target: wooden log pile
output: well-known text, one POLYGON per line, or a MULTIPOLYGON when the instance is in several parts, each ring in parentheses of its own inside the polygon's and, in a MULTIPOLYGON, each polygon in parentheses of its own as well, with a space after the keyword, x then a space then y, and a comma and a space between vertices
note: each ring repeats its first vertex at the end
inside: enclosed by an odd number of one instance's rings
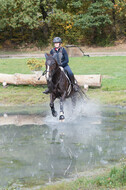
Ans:
MULTIPOLYGON (((14 75, 10 74, 4 74, 0 73, 0 83, 7 85, 8 84, 21 85, 19 84, 28 85, 38 85, 42 84, 43 85, 47 84, 46 81, 46 80, 45 76, 41 76, 40 80, 37 79, 40 77, 40 74, 12 74, 14 75)), ((102 79, 101 75, 75 75, 75 77, 77 81, 80 86, 88 85, 90 87, 100 87, 101 85, 101 79, 102 79)))

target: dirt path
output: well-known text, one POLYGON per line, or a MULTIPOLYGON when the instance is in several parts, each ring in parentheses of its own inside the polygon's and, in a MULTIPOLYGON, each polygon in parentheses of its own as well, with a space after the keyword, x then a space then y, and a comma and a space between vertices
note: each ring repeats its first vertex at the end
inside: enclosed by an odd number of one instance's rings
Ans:
MULTIPOLYGON (((14 59, 29 58, 43 58, 45 57, 43 53, 32 53, 34 54, 30 53, 21 53, 16 54, 1 54, 0 57, 2 59, 7 59, 9 58, 14 59)), ((126 56, 126 52, 84 52, 84 55, 89 55, 90 57, 103 56, 126 56)))
MULTIPOLYGON (((89 55, 90 57, 101 56, 126 56, 126 44, 124 43, 122 44, 118 44, 114 46, 108 47, 92 47, 84 46, 80 48, 83 50, 84 54, 85 55, 89 55)), ((39 49, 35 51, 35 49, 31 50, 33 49, 26 50, 28 49, 25 50, 24 48, 23 52, 19 51, 16 51, 12 50, 8 51, 4 50, 0 51, 0 58, 9 58, 13 59, 30 58, 44 58, 45 56, 45 52, 49 52, 50 48, 49 47, 45 49, 44 50, 44 51, 39 50, 39 49)), ((79 54, 81 55, 79 56, 83 56, 82 53, 79 54)), ((79 50, 80 52, 82 51, 79 50)), ((78 51, 78 47, 77 49, 78 51)))

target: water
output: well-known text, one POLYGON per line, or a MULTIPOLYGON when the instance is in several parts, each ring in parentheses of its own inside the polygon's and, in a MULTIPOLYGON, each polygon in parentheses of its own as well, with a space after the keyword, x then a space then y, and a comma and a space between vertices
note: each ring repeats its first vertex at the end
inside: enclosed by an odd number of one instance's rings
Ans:
POLYGON ((73 173, 75 176, 78 172, 87 171, 94 168, 104 167, 110 164, 118 163, 121 158, 126 158, 126 109, 111 107, 103 107, 90 103, 81 108, 81 104, 75 112, 70 112, 70 106, 67 104, 65 109, 66 119, 62 124, 58 119, 52 117, 49 110, 45 113, 41 112, 39 107, 39 111, 32 112, 32 107, 30 111, 22 110, 17 112, 13 110, 5 113, 1 112, 0 119, 0 187, 15 186, 24 187, 28 187, 46 184, 56 180, 70 177, 73 173))

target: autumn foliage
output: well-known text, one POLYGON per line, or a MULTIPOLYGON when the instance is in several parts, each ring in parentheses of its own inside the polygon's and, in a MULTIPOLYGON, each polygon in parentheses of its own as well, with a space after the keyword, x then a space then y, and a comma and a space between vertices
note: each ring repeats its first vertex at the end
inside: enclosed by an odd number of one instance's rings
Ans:
POLYGON ((41 47, 50 43, 55 36, 60 36, 63 40, 64 43, 75 44, 81 44, 83 45, 88 44, 107 45, 113 43, 117 39, 121 37, 125 38, 126 34, 126 0, 76 0, 68 0, 64 1, 58 0, 8 0, 0 0, 0 47, 2 47, 4 43, 8 47, 12 44, 18 45, 23 43, 26 44, 32 43, 37 45, 41 47))

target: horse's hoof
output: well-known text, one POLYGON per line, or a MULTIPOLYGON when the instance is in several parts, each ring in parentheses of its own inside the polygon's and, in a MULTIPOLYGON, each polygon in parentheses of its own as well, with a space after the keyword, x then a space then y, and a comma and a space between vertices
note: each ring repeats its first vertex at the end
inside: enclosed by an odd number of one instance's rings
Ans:
POLYGON ((59 120, 62 121, 65 119, 64 115, 60 115, 59 120))
POLYGON ((57 117, 57 112, 55 111, 53 112, 52 113, 53 117, 57 117))

